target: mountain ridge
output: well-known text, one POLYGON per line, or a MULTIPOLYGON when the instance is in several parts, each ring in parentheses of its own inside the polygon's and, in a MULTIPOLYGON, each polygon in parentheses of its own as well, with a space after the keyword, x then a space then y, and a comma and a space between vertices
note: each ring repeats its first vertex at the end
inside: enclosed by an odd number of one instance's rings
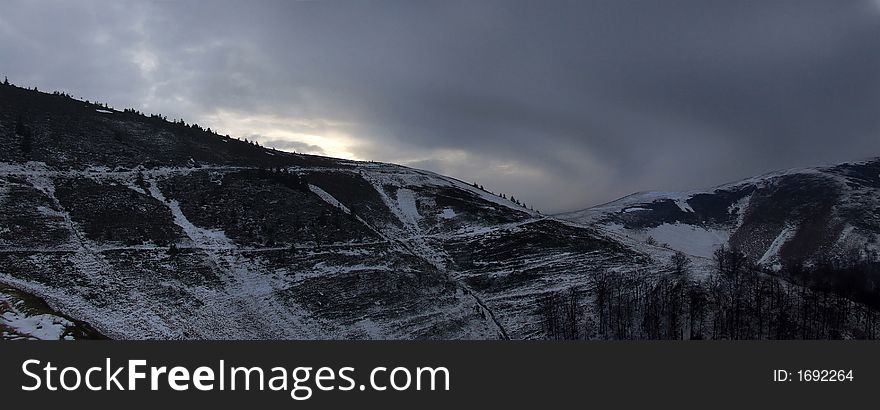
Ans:
MULTIPOLYGON (((49 94, 0 85, 0 206, 7 211, 0 234, 0 282, 39 296, 56 309, 91 324, 107 337, 122 338, 520 338, 540 334, 539 324, 522 319, 537 315, 533 308, 521 310, 520 303, 530 303, 547 291, 544 286, 521 287, 539 278, 516 279, 517 288, 495 285, 513 275, 507 259, 476 266, 470 255, 476 245, 491 258, 508 255, 513 242, 534 249, 517 252, 524 270, 533 251, 544 261, 548 252, 588 252, 597 245, 627 256, 631 252, 591 230, 569 228, 520 205, 456 179, 403 166, 278 152, 187 125, 49 94), (588 247, 541 243, 561 229, 592 242, 588 247)), ((574 274, 567 266, 617 257, 598 254, 559 264, 559 272, 542 275, 545 281, 574 274)))
POLYGON ((458 179, 394 164, 355 161, 275 151, 186 124, 30 90, 0 84, 0 338, 233 339, 624 339, 875 338, 880 321, 873 287, 880 273, 872 264, 829 266, 821 258, 845 252, 825 242, 846 229, 862 255, 880 231, 880 163, 839 165, 834 170, 791 174, 696 194, 645 194, 573 217, 546 216, 458 179), (799 279, 788 258, 815 263, 810 281, 799 279), (766 297, 779 302, 770 311, 761 305, 766 297))

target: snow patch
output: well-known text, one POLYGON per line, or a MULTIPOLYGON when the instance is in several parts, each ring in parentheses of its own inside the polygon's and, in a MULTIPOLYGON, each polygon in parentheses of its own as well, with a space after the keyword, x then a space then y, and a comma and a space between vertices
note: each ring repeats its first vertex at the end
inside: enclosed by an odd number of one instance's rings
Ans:
POLYGON ((30 315, 17 307, 21 303, 4 294, 0 293, 0 307, 6 307, 7 310, 0 316, 0 325, 11 330, 14 334, 18 334, 23 336, 41 340, 60 340, 68 327, 74 326, 74 324, 68 320, 61 317, 49 314, 44 314, 30 315))
POLYGON ((691 255, 708 258, 712 256, 713 252, 722 245, 727 243, 730 237, 730 233, 723 230, 708 229, 702 227, 678 223, 672 224, 665 223, 656 227, 644 230, 644 234, 654 238, 658 243, 668 245, 670 248, 684 252, 691 255))
POLYGON ((57 316, 46 314, 31 316, 26 316, 13 312, 8 312, 0 316, 0 323, 7 327, 11 328, 14 332, 32 337, 41 340, 60 340, 66 328, 73 325, 70 321, 57 316))
POLYGON ((397 190, 397 204, 402 213, 411 225, 417 226, 421 216, 418 211, 414 192, 408 189, 401 188, 397 190))
POLYGON ((444 208, 442 212, 439 215, 440 218, 447 219, 451 219, 455 218, 457 214, 456 214, 452 208, 444 208))
POLYGON ((845 243, 854 230, 856 228, 855 227, 851 225, 847 225, 841 232, 836 243, 839 245, 845 243))
POLYGON ((749 206, 752 195, 748 195, 731 204, 727 210, 728 214, 736 213, 737 217, 737 223, 736 227, 742 226, 745 216, 747 210, 749 206))

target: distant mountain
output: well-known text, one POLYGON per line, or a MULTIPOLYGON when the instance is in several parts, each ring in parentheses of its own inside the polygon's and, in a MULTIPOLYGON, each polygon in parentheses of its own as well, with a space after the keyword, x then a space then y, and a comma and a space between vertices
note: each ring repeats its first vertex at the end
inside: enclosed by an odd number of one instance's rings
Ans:
MULTIPOLYGON (((360 338, 401 339, 426 338, 540 338, 544 336, 539 300, 548 294, 580 284, 588 272, 609 269, 629 271, 643 269, 651 260, 593 229, 549 218, 472 185, 433 173, 390 164, 352 161, 275 151, 186 124, 73 99, 0 84, 0 283, 47 302, 60 318, 75 318, 111 338, 317 339, 360 338)), ((1 318, 21 314, 0 305, 1 318)), ((28 329, 13 329, 6 334, 27 335, 28 329)), ((0 320, 8 329, 22 321, 0 320)))
POLYGON ((653 241, 698 257, 711 257, 713 251, 721 245, 732 246, 741 250, 752 260, 766 267, 778 270, 785 261, 800 261, 810 264, 824 259, 856 254, 860 258, 876 259, 880 234, 880 158, 831 166, 780 171, 705 190, 685 192, 650 192, 634 194, 606 204, 581 211, 559 215, 559 218, 599 227, 603 230, 645 241, 653 241))

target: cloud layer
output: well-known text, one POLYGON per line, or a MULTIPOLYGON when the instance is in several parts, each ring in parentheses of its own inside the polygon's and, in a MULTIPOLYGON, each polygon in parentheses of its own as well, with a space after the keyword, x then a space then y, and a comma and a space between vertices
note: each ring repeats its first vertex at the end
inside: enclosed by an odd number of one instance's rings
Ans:
POLYGON ((779 168, 813 165, 880 155, 880 8, 877 1, 708 1, 649 2, 621 1, 220 2, 115 2, 13 1, 4 3, 0 17, 0 72, 19 84, 66 91, 90 99, 186 119, 230 134, 253 137, 278 148, 360 159, 390 161, 426 168, 509 193, 546 211, 570 210, 602 202, 637 190, 673 190, 707 186, 779 168))

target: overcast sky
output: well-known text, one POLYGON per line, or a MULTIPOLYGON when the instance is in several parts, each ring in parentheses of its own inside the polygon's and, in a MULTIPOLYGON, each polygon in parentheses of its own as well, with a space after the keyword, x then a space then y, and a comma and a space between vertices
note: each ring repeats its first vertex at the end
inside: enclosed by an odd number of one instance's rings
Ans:
POLYGON ((357 159, 387 161, 423 168, 486 185, 487 189, 509 193, 547 212, 574 210, 641 190, 678 190, 705 187, 781 168, 816 165, 880 155, 880 0, 708 1, 480 1, 211 2, 39 1, 4 1, 0 7, 0 73, 19 85, 66 91, 84 98, 180 118, 233 135, 254 138, 277 148, 357 159))

